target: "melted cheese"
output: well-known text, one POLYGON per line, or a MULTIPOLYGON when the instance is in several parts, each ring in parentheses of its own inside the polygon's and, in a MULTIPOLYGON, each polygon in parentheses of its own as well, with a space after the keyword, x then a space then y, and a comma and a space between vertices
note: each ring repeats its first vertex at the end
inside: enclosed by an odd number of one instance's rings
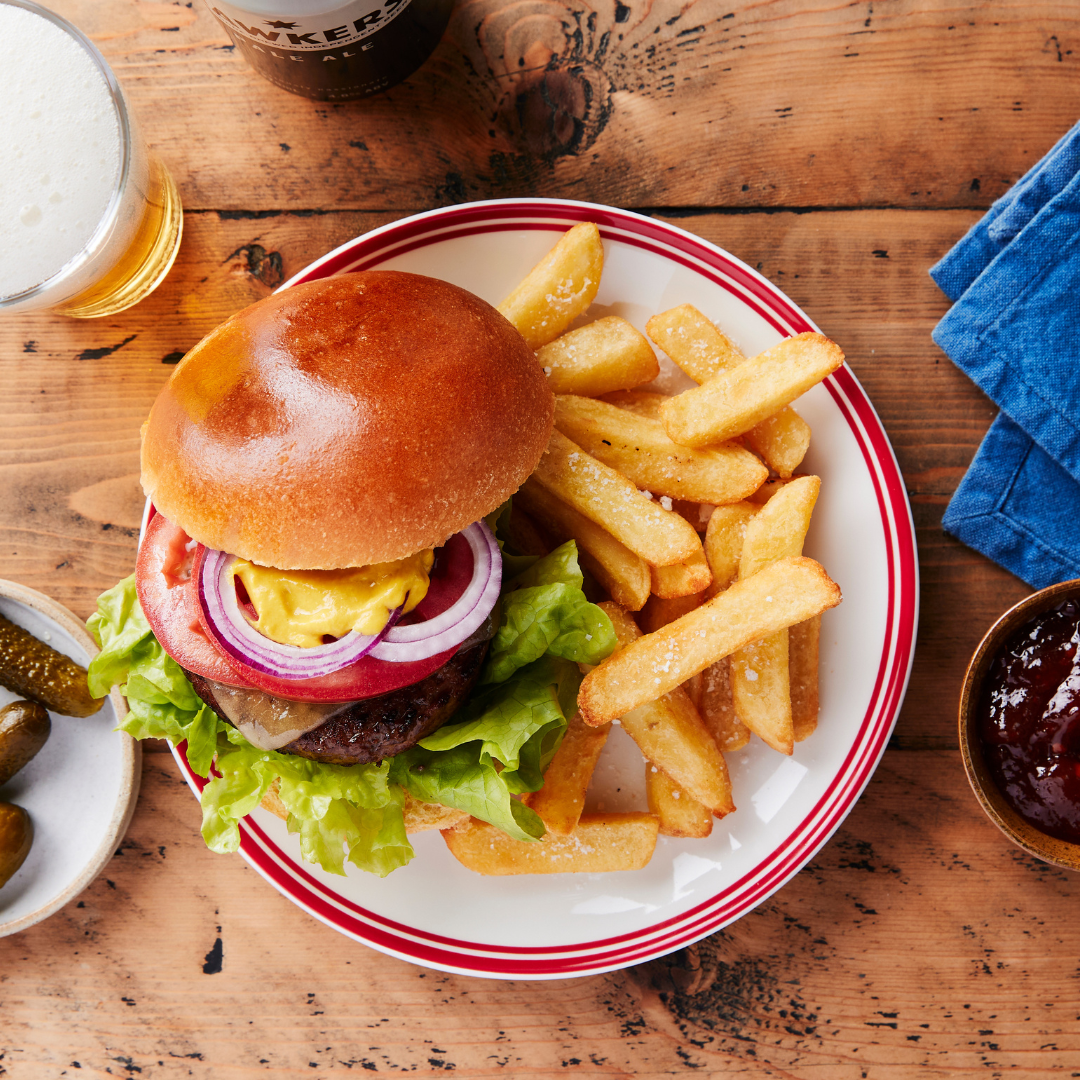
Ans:
POLYGON ((435 551, 429 549, 397 561, 341 570, 284 571, 238 560, 233 564, 233 573, 242 583, 258 616, 251 624, 267 637, 279 643, 312 648, 324 643, 324 636, 339 638, 354 630, 361 634, 372 635, 383 629, 395 609, 404 604, 404 613, 414 610, 427 593, 435 551))
POLYGON ((213 693, 217 711, 227 717, 255 747, 265 750, 277 750, 324 723, 338 713, 350 708, 350 703, 325 704, 286 700, 256 690, 234 687, 206 679, 213 693))

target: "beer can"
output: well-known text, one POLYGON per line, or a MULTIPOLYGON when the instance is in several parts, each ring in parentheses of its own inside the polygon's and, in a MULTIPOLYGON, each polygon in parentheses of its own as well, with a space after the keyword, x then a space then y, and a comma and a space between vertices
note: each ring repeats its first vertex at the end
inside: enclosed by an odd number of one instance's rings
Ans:
POLYGON ((448 23, 453 0, 351 0, 345 3, 322 0, 248 0, 242 4, 218 0, 207 0, 208 6, 250 65, 261 75, 285 90, 321 101, 351 101, 376 94, 404 80, 424 62, 437 45, 448 23))

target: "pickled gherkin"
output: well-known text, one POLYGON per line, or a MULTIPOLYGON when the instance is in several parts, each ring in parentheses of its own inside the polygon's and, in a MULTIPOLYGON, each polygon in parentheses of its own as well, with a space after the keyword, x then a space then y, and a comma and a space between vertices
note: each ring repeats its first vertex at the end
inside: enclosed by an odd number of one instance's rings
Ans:
POLYGON ((51 725, 48 711, 38 702, 18 700, 0 710, 0 786, 2 786, 27 764, 44 745, 50 735, 51 725))
POLYGON ((21 807, 10 803, 0 802, 0 888, 2 888, 21 866, 29 853, 33 839, 33 827, 29 814, 21 807))
POLYGON ((52 711, 69 716, 84 717, 97 712, 105 700, 91 697, 87 684, 87 670, 0 615, 0 685, 20 695, 39 702, 52 711))

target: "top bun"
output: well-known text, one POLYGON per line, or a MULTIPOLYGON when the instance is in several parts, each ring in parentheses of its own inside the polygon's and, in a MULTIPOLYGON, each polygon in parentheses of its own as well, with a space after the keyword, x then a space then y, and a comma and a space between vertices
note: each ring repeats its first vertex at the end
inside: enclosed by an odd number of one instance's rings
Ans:
POLYGON ((142 436, 142 484, 158 510, 201 543, 279 569, 333 569, 394 560, 435 545, 497 508, 523 483, 546 448, 553 422, 554 400, 539 362, 516 329, 488 303, 448 282, 407 273, 371 270, 297 285, 244 309, 221 324, 187 354, 155 401, 142 436))

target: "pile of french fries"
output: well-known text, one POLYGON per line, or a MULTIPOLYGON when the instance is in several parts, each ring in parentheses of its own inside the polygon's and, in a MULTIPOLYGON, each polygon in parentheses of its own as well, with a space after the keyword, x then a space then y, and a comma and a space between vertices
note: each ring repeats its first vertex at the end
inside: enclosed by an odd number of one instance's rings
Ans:
POLYGON ((747 359, 719 328, 689 304, 655 315, 646 326, 648 337, 699 386, 672 397, 636 389, 659 377, 658 357, 646 336, 617 316, 569 329, 590 307, 600 283, 604 254, 598 227, 581 223, 570 230, 499 307, 534 349, 556 395, 555 427, 547 451, 512 503, 511 542, 521 553, 542 554, 571 538, 577 542, 582 567, 611 599, 601 603, 615 627, 619 648, 585 676, 565 738, 545 774, 543 789, 524 797, 548 829, 540 843, 520 842, 473 818, 441 833, 462 864, 482 874, 590 872, 639 869, 649 862, 659 835, 706 838, 714 820, 735 811, 725 755, 746 745, 752 734, 783 755, 816 729, 818 711, 818 648, 821 612, 840 603, 840 590, 819 564, 801 554, 820 486, 819 477, 796 475, 809 445, 810 429, 790 403, 844 363, 840 348, 821 334, 803 333, 747 359), (648 813, 583 814, 591 775, 613 724, 620 724, 644 755, 648 813))

